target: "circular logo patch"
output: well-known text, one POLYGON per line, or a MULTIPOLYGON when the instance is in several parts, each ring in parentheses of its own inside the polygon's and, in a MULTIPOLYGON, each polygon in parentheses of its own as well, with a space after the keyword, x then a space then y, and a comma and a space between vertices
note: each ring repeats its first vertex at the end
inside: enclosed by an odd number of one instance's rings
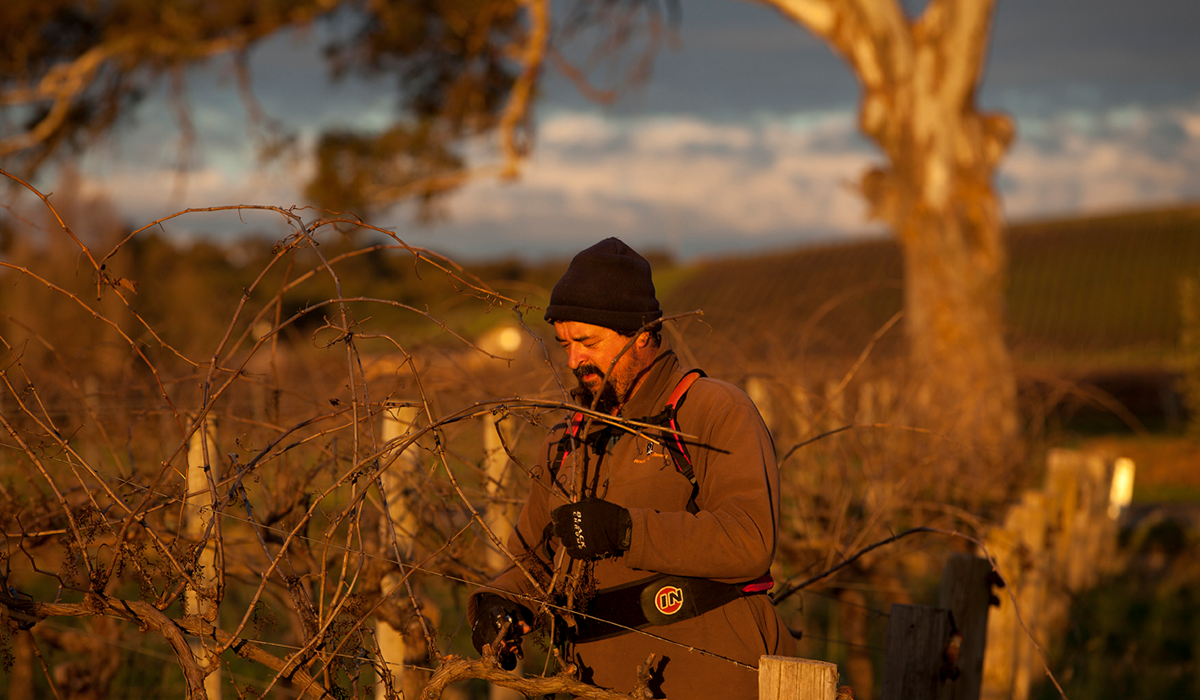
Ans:
POLYGON ((680 588, 668 585, 659 589, 655 595, 655 604, 657 609, 663 614, 670 615, 679 611, 682 607, 684 600, 684 596, 683 592, 680 588))

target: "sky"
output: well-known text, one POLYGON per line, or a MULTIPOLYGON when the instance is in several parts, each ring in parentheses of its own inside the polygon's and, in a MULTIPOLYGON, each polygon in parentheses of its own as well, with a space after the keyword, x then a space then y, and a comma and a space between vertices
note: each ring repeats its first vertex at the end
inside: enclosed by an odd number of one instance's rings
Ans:
MULTIPOLYGON (((820 41, 769 7, 737 0, 683 0, 677 45, 660 53, 649 81, 608 107, 590 102, 564 79, 551 71, 536 111, 536 148, 516 183, 479 178, 446 200, 446 219, 431 227, 418 227, 403 206, 372 217, 371 223, 395 231, 404 240, 466 261, 512 255, 534 258, 566 256, 612 234, 638 248, 667 251, 679 257, 748 254, 826 241, 885 235, 887 231, 866 219, 864 204, 850 185, 882 157, 856 130, 859 85, 845 64, 820 41)), ((1017 123, 1017 139, 999 168, 997 183, 1010 222, 1200 202, 1200 2, 1191 0, 998 0, 986 74, 978 100, 981 109, 1007 112, 1017 123)), ((180 136, 168 102, 160 96, 147 100, 128 124, 86 156, 81 167, 91 190, 106 192, 129 222, 139 226, 184 208, 238 204, 304 204, 301 188, 312 166, 304 151, 324 128, 384 126, 393 117, 394 89, 389 81, 331 83, 320 57, 320 38, 309 34, 281 37, 258 49, 253 56, 255 94, 267 116, 280 121, 299 136, 298 156, 264 165, 255 158, 254 127, 237 95, 228 62, 218 60, 188 74, 188 99, 197 138, 186 180, 177 178, 180 136)), ((266 223, 254 217, 191 215, 167 224, 168 233, 230 239, 262 230, 266 223)), ((920 10, 920 0, 905 0, 906 8, 920 10)))

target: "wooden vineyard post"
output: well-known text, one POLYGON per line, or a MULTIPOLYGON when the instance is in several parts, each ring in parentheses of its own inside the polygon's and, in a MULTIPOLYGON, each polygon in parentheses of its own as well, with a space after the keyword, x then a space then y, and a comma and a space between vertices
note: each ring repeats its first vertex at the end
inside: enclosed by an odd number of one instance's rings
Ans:
MULTIPOLYGON (((512 485, 513 469, 504 444, 511 448, 515 437, 511 421, 497 420, 492 415, 486 415, 482 418, 485 472, 487 478, 486 489, 488 501, 484 514, 486 524, 501 542, 506 542, 514 527, 518 514, 517 504, 511 501, 509 492, 512 485)), ((488 547, 486 559, 489 572, 493 575, 497 574, 510 563, 506 555, 494 547, 488 547)), ((489 700, 522 700, 525 696, 515 690, 498 685, 492 684, 489 689, 489 700)), ((517 674, 524 674, 523 660, 519 659, 514 670, 517 674)))
MULTIPOLYGON (((198 542, 207 534, 208 538, 197 562, 196 580, 205 591, 189 587, 185 596, 188 613, 200 615, 209 620, 214 619, 213 600, 210 591, 216 589, 218 574, 216 567, 216 549, 212 542, 217 536, 219 521, 215 522, 213 487, 219 480, 219 475, 215 429, 210 419, 206 417, 191 437, 188 451, 187 490, 189 494, 185 511, 185 531, 189 539, 198 542)), ((190 643, 198 665, 205 673, 204 686, 209 700, 221 700, 222 694, 221 672, 218 659, 209 655, 203 640, 195 639, 190 643), (210 663, 218 667, 210 669, 210 663)))
POLYGON ((837 694, 838 671, 836 664, 801 658, 778 656, 762 656, 759 660, 759 700, 834 700, 837 694))
MULTIPOLYGON (((486 415, 483 419, 483 435, 485 471, 487 482, 485 488, 488 498, 483 520, 501 542, 506 542, 514 527, 519 511, 516 501, 512 500, 510 491, 514 480, 509 457, 504 448, 506 442, 511 448, 514 438, 514 432, 509 422, 498 421, 486 415)), ((511 562, 499 549, 489 548, 486 559, 490 573, 497 574, 511 562)))
POLYGON ((949 687, 949 700, 979 700, 987 635, 988 616, 992 598, 992 568, 990 562, 986 559, 965 554, 956 554, 949 559, 943 573, 938 603, 940 607, 951 611, 957 634, 961 635, 959 642, 957 663, 959 676, 949 687))
MULTIPOLYGON (((409 445, 407 449, 395 455, 395 461, 381 476, 387 503, 387 519, 380 525, 380 535, 389 559, 398 555, 402 558, 408 556, 418 525, 416 514, 412 512, 409 494, 414 480, 420 473, 420 457, 417 445, 409 445), (395 528, 395 545, 392 539, 391 527, 395 528)), ((412 673, 406 672, 405 663, 413 650, 408 649, 404 629, 394 629, 387 621, 377 620, 376 625, 376 636, 382 664, 391 671, 393 688, 411 698, 411 692, 417 685, 412 673)), ((405 406, 384 411, 381 433, 385 443, 402 438, 415 428, 418 412, 417 407, 405 406)), ((389 573, 383 577, 381 585, 385 593, 395 588, 400 580, 398 573, 389 573)), ((382 700, 386 697, 386 684, 378 683, 375 688, 375 699, 382 700)))
POLYGON ((884 665, 881 694, 882 700, 945 700, 950 697, 948 688, 952 684, 953 664, 949 663, 946 654, 953 630, 950 610, 932 607, 892 604, 887 639, 887 652, 884 665))

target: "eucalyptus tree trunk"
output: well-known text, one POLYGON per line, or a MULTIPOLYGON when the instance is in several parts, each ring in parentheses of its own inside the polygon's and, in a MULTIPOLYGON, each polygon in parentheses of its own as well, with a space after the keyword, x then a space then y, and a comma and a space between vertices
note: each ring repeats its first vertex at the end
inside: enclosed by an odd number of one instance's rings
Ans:
POLYGON ((860 186, 873 215, 889 223, 902 246, 905 268, 905 318, 912 364, 921 386, 916 407, 936 427, 971 445, 989 463, 1016 454, 1018 431, 1014 370, 1004 341, 1003 294, 1007 264, 998 199, 991 180, 1014 132, 1011 120, 1004 115, 979 113, 974 96, 982 76, 994 0, 931 0, 918 18, 908 18, 897 0, 763 0, 820 36, 847 60, 860 80, 864 93, 859 115, 861 128, 884 152, 889 163, 865 173, 860 186))

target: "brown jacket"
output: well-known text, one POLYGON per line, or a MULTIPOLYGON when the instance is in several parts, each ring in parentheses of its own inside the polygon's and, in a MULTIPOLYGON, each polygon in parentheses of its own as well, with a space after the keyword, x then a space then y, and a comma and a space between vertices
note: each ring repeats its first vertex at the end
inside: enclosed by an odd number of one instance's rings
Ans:
MULTIPOLYGON (((595 565, 596 589, 603 589, 646 578, 656 573, 712 579, 728 583, 750 582, 768 572, 774 555, 778 530, 779 480, 772 441, 754 405, 740 389, 719 380, 703 377, 692 386, 677 413, 680 431, 698 438, 687 445, 699 486, 694 516, 686 508, 692 488, 662 446, 618 429, 604 454, 597 455, 589 439, 587 451, 572 451, 558 470, 559 483, 586 482, 586 493, 628 508, 633 526, 630 547, 621 557, 602 560, 595 565)), ((639 667, 652 652, 659 661, 655 696, 684 700, 757 698, 757 666, 760 655, 792 655, 794 642, 767 597, 761 594, 742 597, 692 619, 644 630, 656 636, 633 632, 574 646, 583 679, 599 686, 629 693, 639 667)), ((566 502, 561 492, 550 485, 548 470, 566 426, 561 424, 549 435, 540 452, 531 489, 508 548, 535 569, 534 555, 544 562, 543 534, 553 509, 566 502)), ((620 416, 633 420, 658 414, 685 373, 666 344, 620 416)), ((520 596, 536 596, 535 588, 520 569, 510 566, 489 586, 520 596)), ((555 538, 549 542, 559 563, 566 558, 555 538)), ((604 426, 591 421, 586 430, 592 436, 604 426)), ((473 620, 477 601, 473 595, 468 609, 473 620)))

